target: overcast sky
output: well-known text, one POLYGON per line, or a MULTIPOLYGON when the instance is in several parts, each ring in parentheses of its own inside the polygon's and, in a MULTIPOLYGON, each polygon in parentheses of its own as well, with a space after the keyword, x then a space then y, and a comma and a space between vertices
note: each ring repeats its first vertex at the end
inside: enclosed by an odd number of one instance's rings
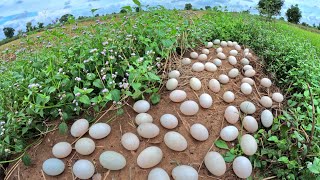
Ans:
MULTIPOLYGON (((132 0, 0 0, 0 39, 5 38, 2 29, 5 27, 13 27, 17 31, 20 29, 25 30, 25 26, 27 22, 31 21, 34 25, 38 22, 43 22, 47 24, 67 13, 70 13, 76 16, 83 15, 87 16, 91 15, 90 9, 95 8, 101 8, 95 13, 105 14, 115 12, 119 12, 121 7, 127 5, 133 5, 132 0)), ((162 5, 168 8, 183 8, 186 3, 192 3, 193 6, 199 8, 203 7, 207 5, 212 6, 227 6, 229 10, 234 11, 248 10, 250 8, 251 13, 257 13, 256 6, 259 0, 139 0, 144 5, 162 5)), ((285 12, 291 5, 298 4, 302 12, 302 17, 301 22, 306 22, 311 25, 315 23, 317 26, 320 22, 320 0, 285 0, 285 4, 282 10, 282 16, 285 16, 285 12)))

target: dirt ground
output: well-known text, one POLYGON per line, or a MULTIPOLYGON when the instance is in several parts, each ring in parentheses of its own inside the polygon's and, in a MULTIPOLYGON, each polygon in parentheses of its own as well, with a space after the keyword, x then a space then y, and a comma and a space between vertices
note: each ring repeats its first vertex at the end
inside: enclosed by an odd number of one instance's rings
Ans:
MULTIPOLYGON (((213 146, 214 141, 219 138, 220 129, 230 124, 224 118, 224 111, 228 105, 233 105, 239 108, 240 103, 248 99, 256 105, 257 110, 253 115, 259 123, 259 128, 263 128, 260 122, 260 112, 265 109, 258 102, 259 97, 277 91, 277 87, 271 87, 268 91, 264 88, 260 87, 260 79, 267 76, 263 74, 262 68, 255 55, 250 59, 250 63, 257 72, 254 78, 256 84, 251 95, 245 95, 240 92, 241 79, 243 78, 242 66, 239 61, 243 58, 241 50, 237 57, 238 63, 236 66, 241 71, 241 75, 234 79, 230 79, 228 84, 222 85, 219 93, 212 92, 208 87, 209 80, 213 78, 218 79, 219 74, 227 74, 229 70, 234 67, 226 60, 222 60, 223 65, 214 73, 205 71, 199 72, 195 72, 191 71, 192 64, 183 67, 180 63, 181 58, 172 59, 169 64, 170 70, 178 69, 181 73, 178 89, 187 91, 187 99, 198 102, 198 97, 204 92, 210 94, 213 99, 213 106, 209 109, 200 108, 199 112, 195 115, 190 117, 182 114, 179 109, 180 103, 175 103, 169 100, 170 91, 163 89, 161 91, 161 100, 159 104, 151 107, 148 113, 152 115, 154 119, 154 123, 160 128, 160 134, 156 137, 152 139, 145 139, 140 136, 140 147, 135 151, 128 151, 120 144, 121 135, 127 132, 138 133, 134 124, 135 113, 129 105, 125 107, 125 113, 114 120, 110 123, 112 130, 110 134, 105 138, 101 140, 95 140, 96 148, 92 154, 87 156, 83 156, 76 153, 75 150, 67 157, 62 159, 66 164, 66 169, 60 176, 52 177, 43 174, 41 169, 43 161, 53 157, 51 150, 53 145, 61 141, 67 141, 71 143, 76 140, 70 135, 60 135, 58 131, 48 133, 40 144, 30 149, 29 152, 32 158, 32 165, 28 167, 21 163, 16 167, 11 175, 7 178, 13 180, 20 180, 57 179, 61 180, 68 179, 76 179, 72 173, 72 165, 79 159, 86 159, 94 162, 96 169, 96 173, 100 173, 103 179, 124 180, 126 179, 139 180, 147 179, 148 174, 151 169, 142 169, 137 166, 136 159, 139 153, 148 146, 157 146, 161 148, 163 152, 163 160, 155 167, 160 167, 166 170, 169 175, 175 166, 185 164, 190 165, 199 171, 199 179, 237 179, 232 169, 232 163, 227 163, 227 171, 224 176, 220 177, 213 176, 206 168, 202 162, 209 149, 219 152, 223 154, 225 151, 213 146), (188 147, 184 152, 176 152, 170 149, 164 144, 163 139, 166 132, 171 131, 162 127, 159 120, 161 116, 166 113, 170 113, 175 115, 179 120, 179 125, 173 130, 180 133, 187 139, 188 147), (107 150, 117 151, 126 157, 127 163, 124 169, 117 171, 109 171, 101 166, 98 160, 100 154, 107 150), (209 138, 203 142, 198 141, 192 138, 188 130, 190 126, 195 123, 200 123, 207 127, 209 134, 209 138), (198 91, 193 91, 188 84, 191 77, 196 77, 200 79, 202 83, 202 89, 198 91), (223 93, 228 90, 232 91, 236 97, 235 101, 231 103, 227 103, 222 100, 223 93)), ((216 55, 215 48, 210 48, 210 54, 207 60, 212 62, 216 55)), ((115 112, 110 112, 100 120, 100 122, 108 122, 115 112)), ((274 104, 272 110, 276 115, 279 104, 274 104)), ((229 52, 232 48, 226 47, 223 52, 228 56, 229 52)), ((236 140, 228 144, 230 148, 238 143, 236 140)), ((239 120, 236 125, 241 133, 241 124, 239 120)), ((190 53, 186 52, 184 57, 188 57, 190 53)), ((202 48, 195 50, 200 53, 202 48)), ((192 63, 197 62, 197 60, 192 60, 192 63)), ((84 136, 89 137, 88 133, 84 136)), ((242 133, 246 133, 244 129, 242 133)))

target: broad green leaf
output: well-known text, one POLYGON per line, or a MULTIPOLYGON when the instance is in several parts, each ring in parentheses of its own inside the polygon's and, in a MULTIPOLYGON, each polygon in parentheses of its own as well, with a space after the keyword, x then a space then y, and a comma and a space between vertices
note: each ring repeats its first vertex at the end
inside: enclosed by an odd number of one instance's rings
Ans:
POLYGON ((156 74, 149 72, 147 73, 150 79, 153 80, 159 81, 160 80, 159 76, 156 75, 156 74))
POLYGON ((58 129, 59 127, 59 133, 62 134, 67 134, 68 131, 68 127, 66 123, 65 122, 61 122, 63 123, 60 123, 58 129))
POLYGON ((316 174, 320 174, 320 159, 316 157, 315 157, 313 162, 308 164, 308 168, 312 173, 316 174))
POLYGON ((281 162, 285 163, 285 164, 289 163, 289 161, 288 157, 283 156, 279 158, 278 161, 281 162))
POLYGON ((277 136, 272 136, 268 138, 268 141, 275 142, 277 143, 279 141, 277 136))
POLYGON ((91 103, 90 102, 90 98, 86 95, 81 95, 81 98, 80 96, 79 101, 85 104, 90 105, 91 103))
POLYGON ((141 83, 132 83, 131 86, 132 86, 135 91, 136 89, 136 91, 140 89, 141 85, 141 83))
POLYGON ((236 155, 232 153, 229 151, 225 154, 224 159, 227 163, 233 162, 232 161, 234 160, 236 156, 236 155))
POLYGON ((92 80, 95 79, 96 75, 93 73, 87 73, 86 77, 88 80, 92 80))
POLYGON ((30 166, 32 162, 30 157, 26 152, 26 155, 25 153, 21 159, 24 165, 26 166, 30 166))
POLYGON ((219 148, 223 149, 227 149, 228 151, 229 148, 225 141, 221 140, 217 140, 216 142, 215 140, 215 144, 214 142, 215 146, 217 146, 219 148))
POLYGON ((120 100, 121 96, 120 98, 121 94, 120 90, 116 89, 114 89, 109 93, 111 93, 112 99, 113 100, 117 102, 120 101, 120 100))
POLYGON ((151 102, 154 106, 155 105, 159 103, 161 98, 160 94, 155 93, 151 95, 150 100, 151 98, 151 102))
POLYGON ((141 4, 139 0, 133 0, 133 1, 137 6, 141 6, 141 4))
POLYGON ((101 89, 104 88, 103 84, 100 79, 96 79, 95 81, 94 79, 93 85, 96 87, 101 89))

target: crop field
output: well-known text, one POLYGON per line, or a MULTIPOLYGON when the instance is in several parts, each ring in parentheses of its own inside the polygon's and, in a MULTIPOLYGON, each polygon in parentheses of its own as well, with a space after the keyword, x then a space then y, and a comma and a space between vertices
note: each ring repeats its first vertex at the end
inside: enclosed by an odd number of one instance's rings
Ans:
MULTIPOLYGON (((320 96, 320 34, 308 31, 280 22, 266 22, 259 17, 243 13, 232 13, 216 10, 196 12, 192 11, 168 10, 162 7, 155 7, 143 12, 119 14, 100 17, 93 21, 83 23, 71 22, 67 25, 50 29, 34 35, 26 36, 0 47, 0 156, 6 179, 20 179, 20 174, 26 179, 67 179, 87 177, 75 168, 80 159, 89 161, 82 161, 93 173, 105 179, 146 179, 153 166, 163 168, 169 175, 180 176, 178 169, 174 174, 173 169, 178 166, 181 172, 188 172, 202 179, 222 178, 227 179, 247 178, 252 179, 317 179, 320 175, 320 110, 319 106, 320 96), (54 145, 62 141, 70 143, 70 153, 60 160, 51 162, 63 166, 64 172, 51 177, 43 166, 45 160, 54 157, 51 152, 54 145), (85 141, 81 136, 94 137, 92 132, 87 133, 89 125, 94 126, 103 122, 106 135, 99 140, 94 140, 95 151, 88 153, 81 150, 80 140, 85 141), (176 88, 185 91, 187 100, 200 101, 200 108, 193 114, 195 107, 184 111, 180 102, 173 101, 171 95, 176 88), (169 131, 177 131, 188 145, 188 149, 172 146, 166 137, 169 131), (219 156, 215 155, 224 170, 217 171, 204 159, 209 151, 220 152, 219 156), (103 151, 117 151, 119 154, 105 154, 105 156, 113 156, 120 162, 112 167, 98 159, 103 151), (208 132, 206 140, 200 140, 191 129, 195 122, 200 123, 208 132), (225 114, 226 108, 232 105, 239 110, 237 122, 231 124, 225 114), (132 149, 124 145, 123 135, 130 132, 136 135, 131 139, 138 139, 138 147, 132 149), (148 112, 152 117, 149 129, 138 124, 136 115, 148 112), (162 114, 172 113, 180 123, 171 128, 171 124, 165 126, 161 120, 162 114), (219 132, 227 126, 235 127, 238 133, 231 141, 219 132), (253 154, 242 143, 244 133, 252 139, 257 147, 253 154), (272 125, 266 126, 261 119, 262 110, 269 110, 273 116, 272 125), (158 162, 144 162, 142 153, 149 147, 153 147, 147 154, 161 151, 161 157, 154 155, 144 156, 158 162), (240 105, 247 100, 255 104, 255 113, 246 112, 240 105), (76 119, 85 119, 84 130, 77 135, 74 129, 76 119), (201 100, 202 93, 214 98, 209 108, 204 108, 201 100), (246 76, 252 78, 253 83, 248 86, 249 95, 241 84, 246 76), (253 118, 257 127, 253 127, 243 124, 248 114, 253 118), (210 87, 210 79, 219 79, 219 92, 210 87), (285 97, 283 101, 276 102, 272 96, 277 91, 285 97), (266 88, 261 81, 262 78, 270 78, 273 84, 266 88), (191 52, 207 55, 202 62, 199 57, 193 58, 191 52), (235 63, 229 62, 237 43, 240 48, 234 55, 235 63), (197 62, 203 65, 206 61, 206 70, 195 70, 197 62), (230 78, 226 84, 220 74, 227 74, 230 78), (252 69, 252 76, 243 65, 250 65, 252 69), (271 105, 264 103, 263 97, 271 99, 271 105), (237 171, 237 164, 249 168, 237 171), (223 41, 237 42, 224 46, 223 41), (196 77, 198 81, 191 83, 191 79, 196 77), (221 59, 221 68, 218 64, 217 58, 221 59), (233 77, 231 70, 238 73, 233 77), (199 80, 201 88, 196 88, 199 80), (207 42, 214 42, 211 47, 207 42), (225 54, 225 59, 218 52, 225 54), (252 167, 252 172, 246 171, 252 167)), ((80 131, 83 125, 79 125, 76 129, 80 131)), ((151 118, 145 114, 145 119, 151 118)))

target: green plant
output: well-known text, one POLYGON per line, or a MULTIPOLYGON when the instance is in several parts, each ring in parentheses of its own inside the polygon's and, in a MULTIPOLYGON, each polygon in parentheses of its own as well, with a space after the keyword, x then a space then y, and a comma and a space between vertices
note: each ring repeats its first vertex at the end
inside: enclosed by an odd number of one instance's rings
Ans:
POLYGON ((300 22, 301 16, 302 18, 301 12, 297 4, 295 6, 291 5, 291 6, 286 12, 286 16, 288 20, 288 22, 294 23, 297 24, 300 22))

